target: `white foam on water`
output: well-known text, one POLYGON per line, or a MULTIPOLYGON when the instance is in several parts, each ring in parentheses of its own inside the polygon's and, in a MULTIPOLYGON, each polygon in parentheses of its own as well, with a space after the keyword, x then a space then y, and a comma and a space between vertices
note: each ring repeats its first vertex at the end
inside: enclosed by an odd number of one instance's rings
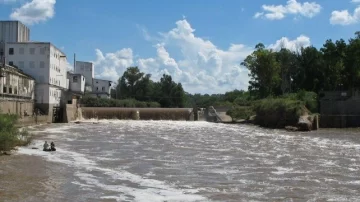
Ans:
MULTIPOLYGON (((135 198, 135 201, 169 201, 167 200, 176 201, 203 201, 207 199, 200 195, 195 194, 199 190, 193 189, 180 190, 171 185, 161 181, 153 179, 148 179, 138 175, 133 174, 124 170, 114 170, 100 167, 96 162, 89 159, 84 155, 79 153, 65 150, 60 148, 55 152, 45 152, 39 149, 31 149, 31 147, 21 147, 18 151, 18 153, 23 154, 40 156, 45 158, 49 161, 66 164, 68 166, 77 168, 78 172, 74 174, 87 183, 85 185, 79 182, 74 182, 74 185, 78 183, 80 187, 89 186, 95 186, 105 190, 120 192, 135 198), (139 188, 126 187, 121 185, 107 185, 99 182, 93 175, 86 173, 86 171, 99 171, 106 175, 116 180, 127 181, 138 184, 139 188), (80 170, 85 170, 85 172, 80 172, 80 170)), ((42 141, 35 141, 33 145, 42 148, 42 141)))

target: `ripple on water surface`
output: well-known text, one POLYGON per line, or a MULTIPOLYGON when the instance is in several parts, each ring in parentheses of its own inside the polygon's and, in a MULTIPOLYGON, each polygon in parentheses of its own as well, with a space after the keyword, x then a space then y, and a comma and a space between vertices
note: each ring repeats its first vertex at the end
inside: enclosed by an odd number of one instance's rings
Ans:
MULTIPOLYGON (((49 153, 23 148, 19 152, 33 155, 42 156, 48 160, 62 163, 74 169, 72 184, 78 189, 77 193, 89 199, 114 199, 118 201, 226 201, 252 200, 259 201, 292 199, 297 200, 313 200, 352 201, 360 198, 360 182, 359 161, 360 141, 357 137, 359 133, 352 131, 347 132, 332 130, 322 130, 309 133, 288 133, 284 131, 262 129, 254 126, 217 124, 204 122, 146 121, 103 121, 97 124, 89 123, 50 126, 44 131, 36 132, 50 134, 43 139, 56 141, 58 152, 49 153)), ((42 141, 35 141, 34 144, 41 148, 42 141)))

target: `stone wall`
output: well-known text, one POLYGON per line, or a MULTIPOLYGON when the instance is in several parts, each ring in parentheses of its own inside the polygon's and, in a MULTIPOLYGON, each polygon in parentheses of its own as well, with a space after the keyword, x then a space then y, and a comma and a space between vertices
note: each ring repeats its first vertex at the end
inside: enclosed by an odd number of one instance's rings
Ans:
POLYGON ((49 123, 49 119, 50 120, 52 119, 48 116, 44 116, 46 115, 42 116, 31 116, 27 117, 19 118, 17 123, 19 127, 20 125, 21 127, 25 126, 29 126, 33 125, 49 123))
POLYGON ((20 116, 24 116, 24 112, 26 111, 28 115, 32 115, 33 114, 34 104, 32 101, 28 101, 6 100, 0 100, 0 113, 2 113, 16 114, 20 116))

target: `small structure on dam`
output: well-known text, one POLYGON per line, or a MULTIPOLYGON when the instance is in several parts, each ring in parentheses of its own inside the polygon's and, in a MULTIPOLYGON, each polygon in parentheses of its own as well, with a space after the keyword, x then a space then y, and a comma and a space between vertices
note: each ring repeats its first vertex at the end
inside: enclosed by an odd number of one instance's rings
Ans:
POLYGON ((360 127, 360 91, 327 91, 319 93, 320 101, 320 128, 335 128, 356 127, 360 127))

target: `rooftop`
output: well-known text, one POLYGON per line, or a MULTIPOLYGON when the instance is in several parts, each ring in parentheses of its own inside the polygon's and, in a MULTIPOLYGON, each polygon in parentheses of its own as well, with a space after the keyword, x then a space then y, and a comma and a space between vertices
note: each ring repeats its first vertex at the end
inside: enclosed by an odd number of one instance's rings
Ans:
MULTIPOLYGON (((18 74, 19 75, 30 79, 35 80, 31 75, 25 73, 21 70, 16 67, 12 66, 6 64, 5 67, 4 71, 6 72, 10 72, 14 74, 18 74)), ((0 69, 3 70, 3 65, 4 64, 0 63, 0 67, 1 67, 0 69)))

